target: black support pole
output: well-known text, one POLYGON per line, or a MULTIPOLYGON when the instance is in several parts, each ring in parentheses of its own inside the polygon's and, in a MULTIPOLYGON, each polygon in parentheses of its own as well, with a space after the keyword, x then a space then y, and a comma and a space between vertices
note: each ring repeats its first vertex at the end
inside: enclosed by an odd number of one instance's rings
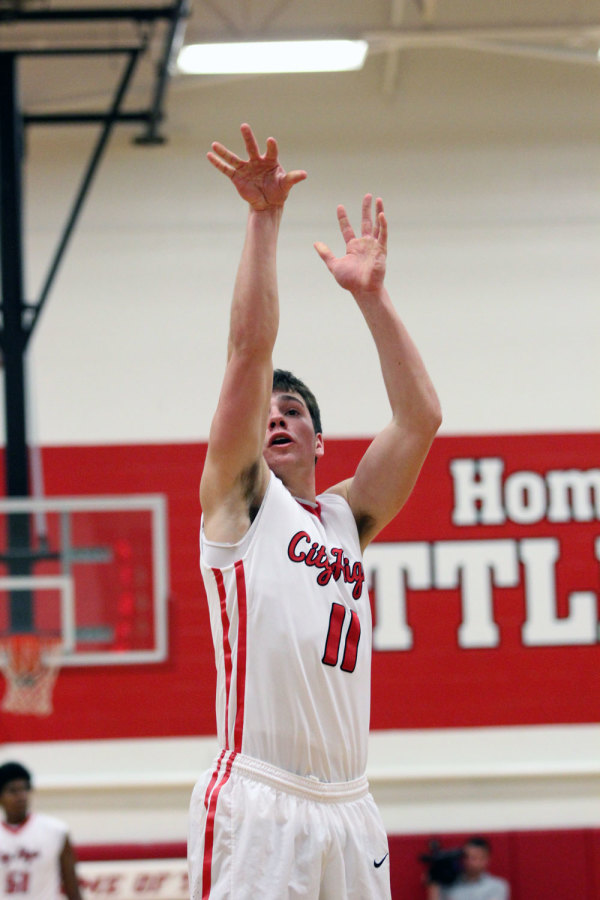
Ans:
MULTIPOLYGON (((4 371, 5 426, 5 493, 8 498, 30 497, 29 457, 26 426, 26 375, 27 345, 49 293, 79 214, 114 125, 119 122, 143 122, 146 126, 149 143, 160 142, 156 127, 162 118, 162 107, 170 68, 169 63, 181 30, 181 21, 188 13, 188 0, 174 0, 169 5, 91 7, 72 9, 24 9, 21 3, 7 7, 0 1, 0 26, 16 23, 128 20, 135 25, 147 25, 162 20, 168 26, 162 63, 157 73, 153 101, 147 110, 122 110, 122 103, 133 77, 137 61, 148 48, 148 35, 142 32, 139 41, 130 45, 43 47, 0 49, 0 346, 4 371), (25 303, 23 279, 24 268, 22 206, 24 128, 26 124, 76 124, 95 121, 101 125, 99 136, 51 265, 38 303, 25 303), (80 111, 24 115, 20 107, 18 92, 18 60, 25 55, 81 55, 124 54, 128 59, 110 107, 106 112, 80 111)), ((0 552, 0 573, 23 578, 33 575, 37 560, 54 558, 34 537, 30 513, 14 513, 7 515, 6 552, 0 552)), ((9 628, 11 632, 33 632, 35 628, 33 591, 22 589, 22 582, 10 586, 9 628)))
MULTIPOLYGON (((22 178, 23 130, 18 101, 17 76, 17 57, 11 52, 0 52, 0 243, 2 306, 2 340, 6 429, 5 468, 6 492, 8 497, 26 497, 30 494, 28 456, 26 437, 25 347, 23 280, 22 222, 22 178)), ((9 571, 11 575, 29 575, 32 570, 29 555, 31 538, 29 516, 25 514, 9 514, 8 519, 9 571)), ((33 627, 31 596, 25 591, 13 591, 10 598, 10 626, 12 631, 31 631, 33 627)))

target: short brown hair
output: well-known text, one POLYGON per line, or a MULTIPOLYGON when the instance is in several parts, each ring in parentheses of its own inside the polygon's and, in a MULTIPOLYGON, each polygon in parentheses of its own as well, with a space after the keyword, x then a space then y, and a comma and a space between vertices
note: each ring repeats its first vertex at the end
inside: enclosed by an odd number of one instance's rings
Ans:
POLYGON ((280 369, 275 369, 273 375, 273 391, 292 391, 300 395, 306 404, 312 420, 314 429, 316 434, 322 433, 322 428, 320 410, 316 398, 310 389, 298 378, 289 371, 280 369))

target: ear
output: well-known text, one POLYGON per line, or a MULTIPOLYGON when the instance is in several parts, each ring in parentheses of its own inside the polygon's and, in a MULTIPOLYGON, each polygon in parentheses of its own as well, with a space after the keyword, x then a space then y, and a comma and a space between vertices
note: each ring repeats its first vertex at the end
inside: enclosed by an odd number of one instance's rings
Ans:
POLYGON ((315 439, 315 456, 317 459, 322 457, 325 451, 324 448, 324 441, 322 433, 317 433, 315 439))

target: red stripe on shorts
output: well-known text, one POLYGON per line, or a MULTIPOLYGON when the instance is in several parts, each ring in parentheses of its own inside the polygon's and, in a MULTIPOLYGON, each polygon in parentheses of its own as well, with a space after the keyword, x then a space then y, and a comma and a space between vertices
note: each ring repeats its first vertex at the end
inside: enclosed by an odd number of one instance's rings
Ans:
POLYGON ((215 768, 208 785, 205 793, 204 804, 206 809, 208 809, 210 795, 217 780, 222 760, 227 750, 222 750, 222 751, 218 758, 215 768))
POLYGON ((237 673, 236 689, 237 707, 234 734, 234 750, 238 752, 242 751, 242 741, 244 717, 245 686, 246 674, 246 642, 247 620, 246 585, 243 561, 239 560, 235 565, 238 607, 237 673))
POLYGON ((229 635, 230 624, 227 613, 226 606, 226 592, 222 572, 217 568, 213 568, 212 570, 218 592, 220 604, 223 639, 223 651, 224 655, 226 703, 225 714, 225 749, 229 749, 229 706, 232 672, 232 656, 229 635))
POLYGON ((233 752, 227 761, 224 773, 221 779, 212 792, 210 799, 205 829, 204 852, 202 878, 202 900, 206 900, 210 897, 212 869, 212 862, 214 839, 214 824, 218 797, 221 789, 227 782, 230 776, 233 762, 237 754, 233 752))

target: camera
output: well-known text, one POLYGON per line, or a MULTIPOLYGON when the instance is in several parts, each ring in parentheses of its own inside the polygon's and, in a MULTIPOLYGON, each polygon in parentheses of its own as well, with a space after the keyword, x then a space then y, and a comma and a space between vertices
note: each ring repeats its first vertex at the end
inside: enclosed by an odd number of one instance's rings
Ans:
POLYGON ((429 845, 429 853, 419 856, 419 860, 427 865, 427 877, 429 882, 443 886, 450 886, 457 880, 462 871, 462 862, 464 853, 462 848, 455 848, 443 849, 438 840, 430 840, 429 845))

